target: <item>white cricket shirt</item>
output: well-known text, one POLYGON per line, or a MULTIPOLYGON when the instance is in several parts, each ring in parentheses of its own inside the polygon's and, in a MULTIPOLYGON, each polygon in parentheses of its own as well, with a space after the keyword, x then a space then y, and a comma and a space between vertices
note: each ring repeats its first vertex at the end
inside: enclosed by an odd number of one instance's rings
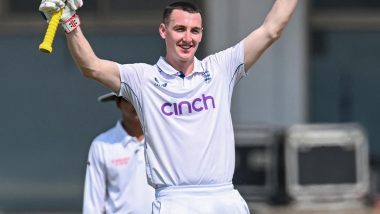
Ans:
POLYGON ((87 168, 85 182, 83 209, 84 214, 110 213, 115 214, 143 214, 150 213, 154 199, 154 189, 148 185, 145 170, 144 143, 140 142, 135 138, 128 135, 119 121, 114 127, 96 137, 92 143, 89 151, 87 168))
POLYGON ((220 184, 232 182, 235 162, 234 137, 230 109, 233 89, 237 82, 245 75, 244 64, 243 41, 235 46, 205 58, 201 61, 196 58, 194 69, 191 75, 181 78, 179 73, 161 57, 155 65, 143 64, 145 63, 119 65, 121 80, 121 88, 119 94, 132 102, 136 109, 142 123, 146 139, 147 173, 150 181, 154 187, 177 185, 220 184))

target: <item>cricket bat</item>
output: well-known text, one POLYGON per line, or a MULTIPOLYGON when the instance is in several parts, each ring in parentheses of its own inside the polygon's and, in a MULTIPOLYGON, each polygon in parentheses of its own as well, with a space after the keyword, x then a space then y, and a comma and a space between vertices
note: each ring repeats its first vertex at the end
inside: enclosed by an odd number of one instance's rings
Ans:
POLYGON ((39 46, 39 50, 44 53, 51 53, 53 49, 52 47, 54 39, 57 29, 61 15, 63 10, 62 9, 57 12, 53 13, 47 29, 43 40, 42 42, 39 46))

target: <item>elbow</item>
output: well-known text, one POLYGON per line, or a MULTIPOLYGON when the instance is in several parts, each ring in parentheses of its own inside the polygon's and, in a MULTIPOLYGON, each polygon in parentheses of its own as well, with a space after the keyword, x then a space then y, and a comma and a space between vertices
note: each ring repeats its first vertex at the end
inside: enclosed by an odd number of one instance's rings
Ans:
POLYGON ((270 39, 270 40, 274 41, 278 40, 281 36, 283 31, 283 28, 272 28, 267 31, 268 36, 270 39))
POLYGON ((85 78, 89 79, 96 80, 99 75, 99 67, 97 60, 92 60, 91 59, 92 63, 85 63, 79 64, 79 67, 82 74, 85 78))
POLYGON ((80 67, 80 69, 82 76, 83 76, 88 79, 94 79, 94 75, 92 71, 89 69, 82 67, 80 67))
POLYGON ((275 23, 277 24, 266 22, 263 26, 264 30, 266 33, 269 39, 274 42, 274 41, 278 40, 281 36, 283 32, 285 25, 286 24, 275 23))
POLYGON ((85 67, 81 66, 80 69, 82 76, 83 76, 88 79, 95 80, 97 79, 98 74, 97 70, 87 67, 85 67))
POLYGON ((277 32, 272 32, 274 33, 270 34, 271 39, 274 41, 278 40, 281 36, 282 35, 282 31, 275 31, 277 32))

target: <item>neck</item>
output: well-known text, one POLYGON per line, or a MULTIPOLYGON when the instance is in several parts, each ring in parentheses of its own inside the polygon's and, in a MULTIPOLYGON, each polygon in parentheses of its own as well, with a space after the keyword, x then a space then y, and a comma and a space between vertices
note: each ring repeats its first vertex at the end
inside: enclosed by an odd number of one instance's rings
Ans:
POLYGON ((193 71, 194 67, 194 57, 192 60, 186 61, 179 61, 171 60, 167 57, 166 56, 166 60, 175 70, 183 72, 187 77, 193 71))
POLYGON ((140 141, 142 141, 144 139, 144 135, 142 131, 140 123, 136 122, 137 123, 125 123, 123 120, 122 122, 122 126, 127 133, 131 136, 134 137, 140 141))

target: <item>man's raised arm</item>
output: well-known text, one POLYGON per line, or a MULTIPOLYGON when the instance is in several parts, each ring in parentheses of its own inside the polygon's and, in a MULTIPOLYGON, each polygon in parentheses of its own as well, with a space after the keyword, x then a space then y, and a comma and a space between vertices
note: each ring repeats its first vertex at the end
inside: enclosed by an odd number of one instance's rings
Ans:
POLYGON ((89 43, 83 34, 80 27, 78 27, 71 32, 66 34, 67 41, 68 47, 73 58, 76 63, 79 67, 83 75, 88 78, 95 80, 99 82, 113 91, 118 92, 120 88, 120 78, 118 66, 115 62, 98 58, 91 47, 89 43))
POLYGON ((62 14, 59 21, 66 32, 68 47, 74 60, 79 67, 83 75, 88 78, 95 80, 99 82, 113 91, 118 92, 120 88, 120 79, 118 65, 114 62, 98 58, 95 54, 89 43, 83 34, 80 28, 80 19, 76 12, 83 4, 83 0, 42 0, 39 9, 43 14, 48 23, 50 22, 52 15, 62 9, 62 14))
POLYGON ((244 55, 245 71, 247 72, 259 58, 267 48, 269 48, 281 35, 283 30, 289 21, 296 7, 298 0, 276 0, 272 8, 265 19, 262 25, 247 36, 244 40, 244 55))

